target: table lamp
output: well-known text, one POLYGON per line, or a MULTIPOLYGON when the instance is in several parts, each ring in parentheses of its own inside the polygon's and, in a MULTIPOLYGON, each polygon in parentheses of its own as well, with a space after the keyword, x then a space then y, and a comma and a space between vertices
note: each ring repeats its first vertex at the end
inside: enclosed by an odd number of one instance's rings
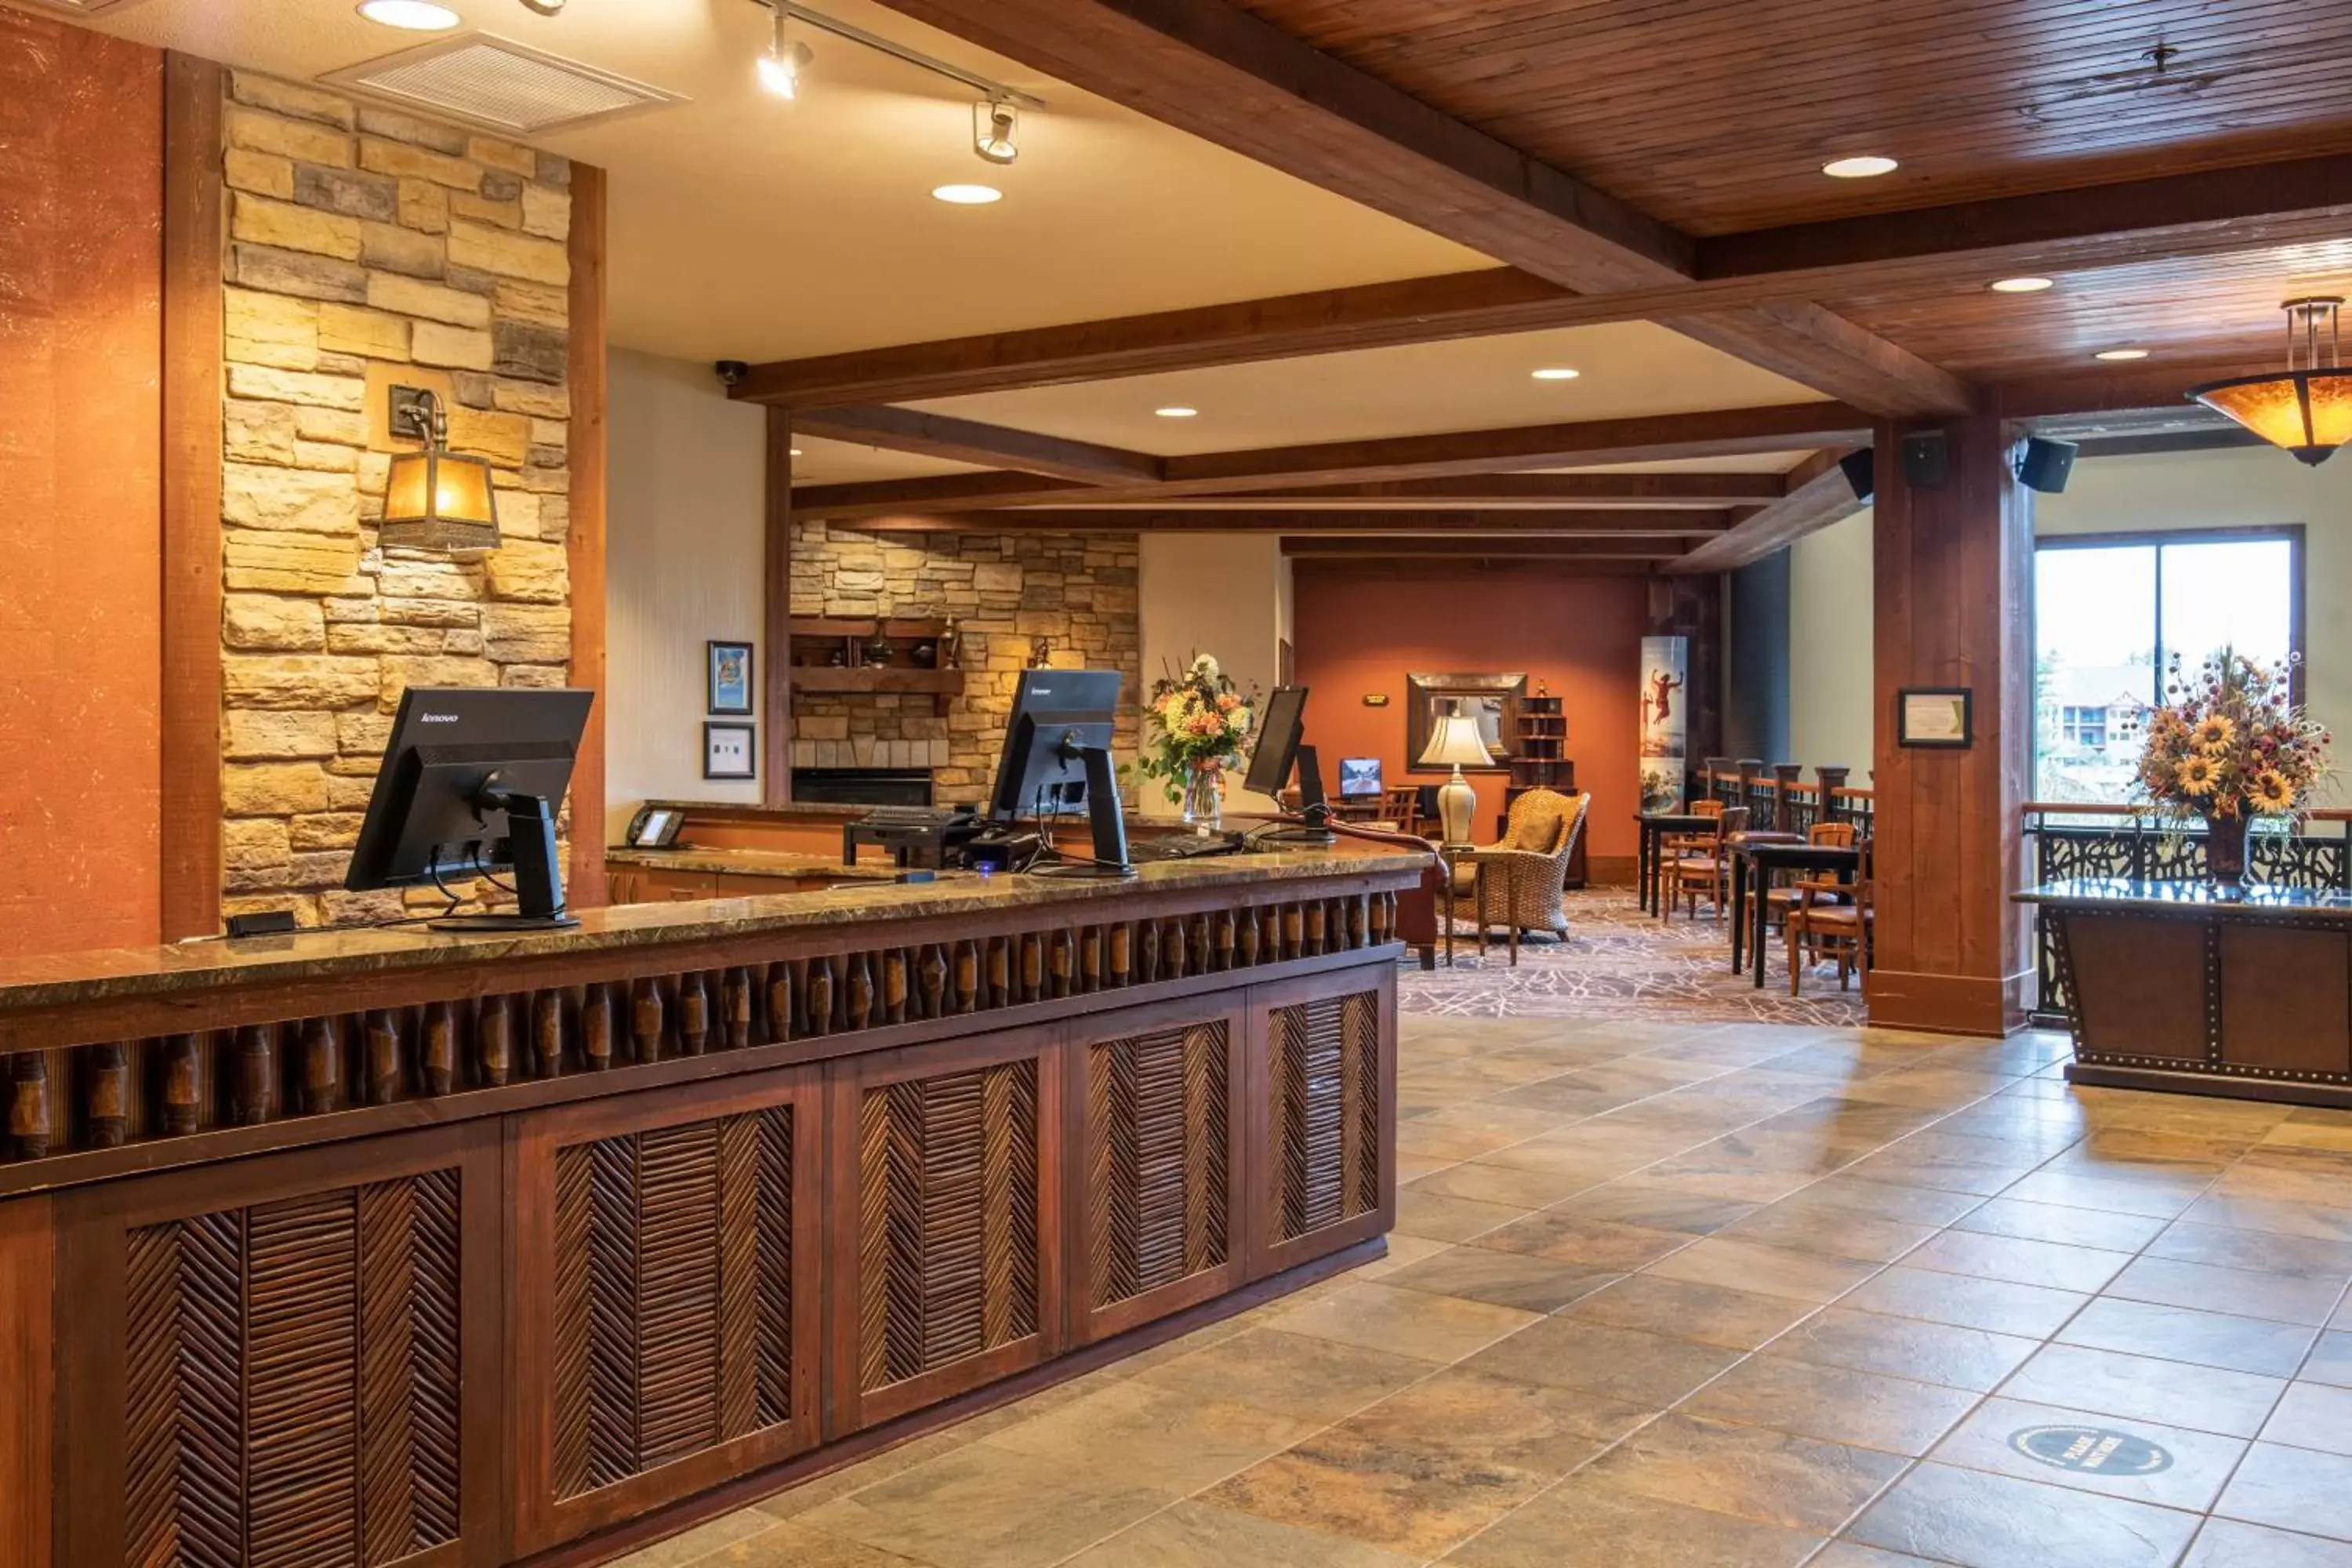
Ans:
POLYGON ((1439 790, 1437 798, 1444 847, 1454 848, 1468 846, 1476 807, 1476 794, 1461 771, 1465 765, 1486 766, 1494 761, 1483 740, 1475 719, 1456 712, 1439 719, 1430 742, 1417 762, 1417 766, 1452 766, 1452 776, 1439 790))

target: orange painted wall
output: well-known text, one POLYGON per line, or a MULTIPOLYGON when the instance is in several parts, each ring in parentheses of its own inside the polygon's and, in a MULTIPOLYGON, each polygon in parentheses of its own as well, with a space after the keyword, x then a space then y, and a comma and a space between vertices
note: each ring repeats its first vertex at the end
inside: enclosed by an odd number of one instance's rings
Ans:
MULTIPOLYGON (((1380 756, 1387 784, 1444 782, 1444 772, 1409 773, 1405 755, 1407 672, 1526 672, 1562 699, 1578 785, 1594 796, 1588 828, 1591 857, 1630 859, 1636 852, 1632 817, 1638 802, 1636 682, 1646 607, 1643 579, 1530 570, 1433 569, 1407 577, 1354 574, 1303 561, 1295 564, 1294 640, 1297 679, 1311 689, 1306 739, 1317 747, 1327 784, 1335 786, 1339 757, 1380 756), (1366 693, 1387 693, 1387 708, 1364 707, 1366 693)), ((1506 781, 1501 774, 1474 774, 1479 799, 1477 838, 1490 840, 1506 781)))
POLYGON ((11 9, 0 9, 0 956, 153 942, 159 922, 162 58, 158 52, 11 9))

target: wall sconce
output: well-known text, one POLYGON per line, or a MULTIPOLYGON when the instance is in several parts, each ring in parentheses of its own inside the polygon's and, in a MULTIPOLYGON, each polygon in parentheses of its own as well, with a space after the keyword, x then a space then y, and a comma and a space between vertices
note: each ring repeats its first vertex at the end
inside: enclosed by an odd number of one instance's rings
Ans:
POLYGON ((394 455, 389 467, 380 536, 382 545, 455 553, 492 551, 500 545, 489 462, 482 458, 452 455, 446 447, 446 416, 439 399, 431 390, 395 385, 390 391, 389 410, 392 433, 419 441, 421 451, 394 455))

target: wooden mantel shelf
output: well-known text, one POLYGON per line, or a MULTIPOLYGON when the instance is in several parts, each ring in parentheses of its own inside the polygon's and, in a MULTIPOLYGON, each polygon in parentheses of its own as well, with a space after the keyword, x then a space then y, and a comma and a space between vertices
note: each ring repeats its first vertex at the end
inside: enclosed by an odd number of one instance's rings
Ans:
POLYGON ((958 695, 964 689, 964 671, 958 669, 904 668, 892 667, 871 668, 803 667, 793 670, 793 685, 802 691, 839 693, 958 695))

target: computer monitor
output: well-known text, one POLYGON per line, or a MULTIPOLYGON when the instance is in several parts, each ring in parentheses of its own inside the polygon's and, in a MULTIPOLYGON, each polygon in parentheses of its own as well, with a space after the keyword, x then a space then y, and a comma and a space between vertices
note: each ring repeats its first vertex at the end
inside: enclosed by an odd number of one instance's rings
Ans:
POLYGON ((1008 825, 1024 816, 1045 818, 1087 809, 1094 845, 1094 862, 1055 868, 1058 874, 1131 875, 1120 802, 1109 752, 1116 721, 1122 676, 1117 671, 1029 669, 1021 676, 991 797, 990 819, 1008 825))
POLYGON ((1342 799, 1379 799, 1384 793, 1382 759, 1376 757, 1342 758, 1339 764, 1339 795, 1342 799))
POLYGON ((441 929, 541 929, 577 923, 566 912, 556 845, 556 821, 594 696, 590 690, 516 689, 408 689, 403 695, 346 877, 346 889, 362 891, 437 883, 510 866, 520 909, 516 914, 472 916, 435 922, 441 929))
POLYGON ((1307 820, 1307 826, 1266 834, 1265 841, 1324 846, 1335 841, 1325 825, 1330 816, 1314 747, 1303 745, 1305 708, 1309 690, 1304 687, 1278 687, 1266 700, 1260 721, 1259 740, 1244 780, 1244 787, 1257 794, 1278 796, 1296 769, 1299 779, 1301 813, 1307 820))

